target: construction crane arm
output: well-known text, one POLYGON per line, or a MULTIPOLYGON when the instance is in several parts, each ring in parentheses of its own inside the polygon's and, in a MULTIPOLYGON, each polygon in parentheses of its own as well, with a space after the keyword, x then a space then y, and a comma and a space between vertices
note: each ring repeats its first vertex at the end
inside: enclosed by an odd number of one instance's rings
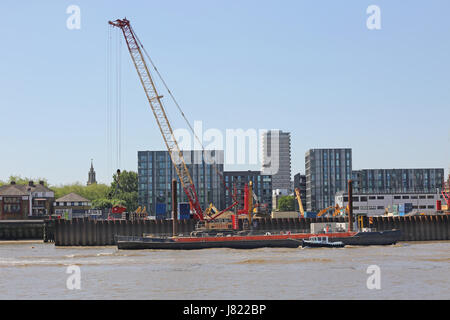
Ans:
POLYGON ((161 101, 162 96, 158 94, 155 84, 152 78, 142 52, 141 45, 130 24, 130 21, 126 19, 119 19, 113 22, 109 20, 109 24, 122 30, 128 49, 149 103, 163 138, 173 164, 182 186, 194 211, 194 216, 200 220, 204 219, 203 215, 193 181, 188 170, 181 151, 176 140, 165 110, 161 101))
POLYGON ((296 196, 299 206, 299 210, 301 214, 301 217, 304 217, 304 210, 301 199, 300 192, 299 188, 295 188, 295 192, 296 196))

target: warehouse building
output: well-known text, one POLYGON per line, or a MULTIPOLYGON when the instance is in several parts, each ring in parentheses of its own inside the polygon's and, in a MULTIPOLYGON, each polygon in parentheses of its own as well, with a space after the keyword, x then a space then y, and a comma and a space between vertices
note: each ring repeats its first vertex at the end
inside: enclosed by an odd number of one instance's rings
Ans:
MULTIPOLYGON (((412 213, 430 213, 436 211, 436 202, 443 199, 442 195, 438 193, 422 193, 417 192, 413 193, 353 193, 353 210, 355 214, 366 214, 369 216, 376 216, 385 214, 386 210, 393 213, 395 207, 408 203, 412 204, 412 213)), ((347 207, 348 201, 348 192, 337 192, 335 199, 336 204, 343 208, 347 207)))
POLYGON ((417 192, 434 193, 442 188, 444 177, 444 168, 421 168, 419 169, 366 169, 354 171, 352 174, 353 184, 355 192, 364 193, 392 193, 417 192))

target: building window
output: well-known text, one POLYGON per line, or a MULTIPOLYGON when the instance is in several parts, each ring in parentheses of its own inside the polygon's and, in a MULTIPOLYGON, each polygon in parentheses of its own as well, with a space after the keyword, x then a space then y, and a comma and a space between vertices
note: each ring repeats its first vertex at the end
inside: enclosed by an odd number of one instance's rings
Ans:
POLYGON ((17 213, 21 211, 21 198, 11 197, 7 197, 3 199, 4 204, 3 207, 3 212, 6 213, 17 213))
MULTIPOLYGON (((379 200, 383 200, 384 198, 384 196, 377 196, 378 201, 379 200)), ((384 208, 383 207, 383 209, 384 209, 384 208)))

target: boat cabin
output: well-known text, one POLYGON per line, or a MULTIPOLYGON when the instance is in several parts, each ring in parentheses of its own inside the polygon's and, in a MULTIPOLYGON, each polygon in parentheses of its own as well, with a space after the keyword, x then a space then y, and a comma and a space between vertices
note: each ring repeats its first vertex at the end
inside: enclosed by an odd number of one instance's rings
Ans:
POLYGON ((314 237, 310 237, 309 240, 309 241, 321 243, 328 243, 329 241, 328 242, 328 237, 326 236, 318 236, 314 237))

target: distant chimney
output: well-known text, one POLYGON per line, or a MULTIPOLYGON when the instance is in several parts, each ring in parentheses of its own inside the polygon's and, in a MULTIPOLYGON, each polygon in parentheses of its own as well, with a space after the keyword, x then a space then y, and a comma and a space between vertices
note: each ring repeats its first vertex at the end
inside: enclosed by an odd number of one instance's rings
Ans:
POLYGON ((17 183, 15 181, 10 181, 12 182, 9 184, 14 185, 17 183))
POLYGON ((44 186, 44 181, 40 180, 42 181, 39 181, 39 184, 43 186, 44 186))
POLYGON ((34 182, 33 181, 29 181, 28 185, 31 187, 35 186, 34 185, 34 182))

